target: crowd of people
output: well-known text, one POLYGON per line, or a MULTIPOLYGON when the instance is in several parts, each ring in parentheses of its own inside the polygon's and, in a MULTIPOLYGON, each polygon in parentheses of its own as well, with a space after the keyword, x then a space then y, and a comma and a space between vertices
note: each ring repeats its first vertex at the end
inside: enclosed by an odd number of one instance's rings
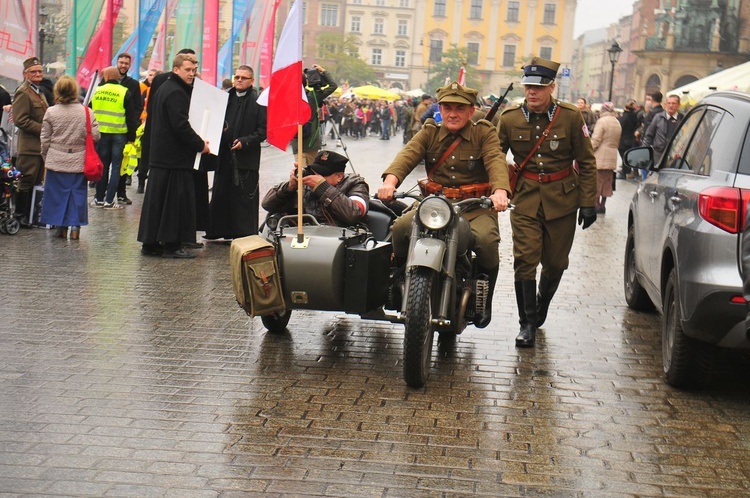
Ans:
MULTIPOLYGON (((534 347, 537 329, 543 325, 565 270, 578 223, 585 230, 606 212, 606 202, 615 190, 619 157, 636 145, 651 145, 658 160, 681 119, 679 96, 669 95, 664 109, 660 91, 650 94, 643 106, 631 99, 620 112, 608 101, 595 113, 584 97, 571 104, 553 98, 559 63, 535 57, 522 67, 523 103, 509 106, 503 101, 504 113, 486 121, 486 107, 478 101, 477 91, 454 82, 438 89, 435 100, 428 93, 417 99, 396 101, 331 97, 338 84, 319 64, 305 70, 303 81, 312 113, 303 128, 302 164, 296 164, 287 181, 276 186, 263 196, 262 207, 272 215, 282 215, 297 210, 297 190, 303 188, 303 209, 322 223, 347 226, 361 222, 367 213, 370 188, 360 176, 346 173, 347 157, 325 148, 327 139, 378 137, 385 141, 402 131, 405 146, 383 173, 377 196, 387 203, 408 174, 424 162, 427 173, 427 193, 439 192, 457 201, 467 192, 491 198, 492 208, 466 212, 480 273, 488 275, 490 304, 499 270, 499 233, 497 213, 507 209, 511 198, 515 206, 510 216, 513 239, 514 279, 520 326, 516 347, 534 347), (512 152, 515 164, 505 162, 507 154, 512 152), (296 169, 305 168, 301 184, 296 169)), ((209 144, 190 126, 188 111, 199 62, 191 49, 182 49, 174 59, 170 72, 150 71, 142 84, 129 77, 131 55, 119 54, 116 66, 103 69, 89 108, 80 104, 80 90, 74 78, 61 76, 50 95, 39 58, 24 60, 24 81, 12 99, 13 118, 18 130, 16 166, 23 174, 18 196, 18 213, 27 225, 32 188, 44 182, 41 223, 56 226, 56 237, 78 239, 88 220, 88 206, 117 211, 132 202, 127 196, 128 174, 121 174, 124 149, 142 134, 137 193, 145 193, 137 237, 144 255, 183 259, 196 257, 189 249, 202 247, 195 234, 202 231, 206 240, 231 240, 259 232, 261 145, 266 137, 266 107, 259 105, 253 69, 243 64, 223 87, 229 94, 218 156, 208 156, 209 144), (105 167, 90 204, 82 168, 87 135, 97 141, 97 151, 105 167), (196 154, 203 154, 198 170, 193 168, 196 154), (213 186, 209 189, 208 172, 214 172, 213 186)), ((413 210, 396 219, 392 227, 395 263, 404 264, 413 210)), ((491 318, 491 305, 473 321, 476 327, 487 327, 491 318)), ((619 179, 633 178, 635 173, 622 166, 619 179)), ((297 141, 291 141, 296 158, 297 141)))

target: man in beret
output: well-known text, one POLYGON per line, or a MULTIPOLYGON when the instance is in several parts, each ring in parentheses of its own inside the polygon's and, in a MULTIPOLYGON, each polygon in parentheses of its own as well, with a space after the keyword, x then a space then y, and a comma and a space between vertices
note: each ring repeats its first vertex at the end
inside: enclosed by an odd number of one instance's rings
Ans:
MULTIPOLYGON (((323 150, 317 154, 314 160, 305 170, 303 180, 303 201, 304 213, 313 215, 320 223, 339 226, 354 226, 362 220, 368 211, 369 187, 363 178, 355 174, 344 174, 348 158, 332 151, 323 150)), ((289 180, 274 187, 267 193, 262 202, 262 207, 270 214, 292 214, 297 212, 297 197, 298 183, 296 167, 290 174, 289 180)))
POLYGON ((29 220, 29 215, 31 208, 33 186, 41 184, 44 178, 44 165, 41 153, 41 143, 40 136, 43 118, 49 105, 42 92, 41 85, 43 77, 43 70, 41 62, 37 57, 30 57, 23 62, 23 72, 24 80, 15 93, 12 105, 13 120, 18 129, 18 142, 16 167, 23 175, 20 181, 16 202, 16 214, 22 226, 29 226, 33 220, 29 220))
MULTIPOLYGON (((454 82, 438 90, 438 101, 443 121, 439 124, 428 118, 424 126, 405 146, 382 175, 384 181, 378 192, 378 197, 385 202, 391 200, 396 189, 413 170, 424 160, 430 182, 451 199, 457 201, 461 199, 461 194, 453 194, 459 187, 476 186, 476 194, 471 196, 489 195, 493 203, 493 210, 475 209, 463 214, 470 223, 480 272, 489 275, 490 293, 485 313, 475 319, 474 325, 479 328, 487 327, 491 318, 491 303, 499 267, 498 245, 500 241, 497 212, 507 210, 510 190, 505 156, 498 153, 500 144, 493 125, 487 120, 471 121, 478 92, 454 82), (446 151, 457 141, 456 148, 445 157, 446 151)), ((414 210, 395 220, 392 229, 394 253, 398 261, 405 262, 414 210)))
POLYGON ((517 163, 523 166, 513 196, 515 207, 510 216, 513 233, 515 290, 519 315, 520 332, 516 339, 516 347, 534 347, 537 330, 545 321, 551 300, 567 267, 576 227, 576 217, 584 230, 596 220, 595 202, 596 198, 597 172, 592 145, 583 116, 576 106, 553 99, 555 80, 559 63, 535 57, 523 68, 524 103, 510 107, 501 114, 498 133, 503 154, 511 150, 517 163), (541 262, 542 267, 538 292, 536 285, 537 268, 541 262))

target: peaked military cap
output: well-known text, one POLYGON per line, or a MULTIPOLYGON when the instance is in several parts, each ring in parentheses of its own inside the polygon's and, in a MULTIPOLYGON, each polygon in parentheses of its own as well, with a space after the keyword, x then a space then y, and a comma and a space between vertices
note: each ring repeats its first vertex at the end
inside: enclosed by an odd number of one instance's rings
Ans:
POLYGON ((438 103, 444 103, 451 102, 465 104, 474 105, 477 100, 477 95, 478 91, 474 89, 465 87, 455 81, 445 86, 438 89, 438 103))
POLYGON ((308 166, 317 174, 323 176, 328 176, 334 173, 341 172, 345 170, 348 158, 333 151, 323 150, 317 154, 313 162, 308 166))
POLYGON ((559 63, 534 56, 528 64, 522 67, 524 75, 521 81, 521 85, 526 85, 547 86, 553 83, 560 65, 559 63))
POLYGON ((24 71, 29 69, 30 67, 38 65, 41 65, 41 62, 39 58, 35 57, 31 57, 23 61, 23 67, 24 71))

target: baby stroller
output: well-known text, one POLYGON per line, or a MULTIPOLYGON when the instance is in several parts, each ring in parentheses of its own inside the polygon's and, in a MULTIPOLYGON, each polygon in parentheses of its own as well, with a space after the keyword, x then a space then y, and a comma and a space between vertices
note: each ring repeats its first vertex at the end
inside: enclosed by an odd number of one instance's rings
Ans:
POLYGON ((5 163, 0 168, 0 233, 5 234, 14 235, 18 233, 20 229, 20 224, 15 215, 15 208, 16 194, 21 174, 15 167, 5 163))

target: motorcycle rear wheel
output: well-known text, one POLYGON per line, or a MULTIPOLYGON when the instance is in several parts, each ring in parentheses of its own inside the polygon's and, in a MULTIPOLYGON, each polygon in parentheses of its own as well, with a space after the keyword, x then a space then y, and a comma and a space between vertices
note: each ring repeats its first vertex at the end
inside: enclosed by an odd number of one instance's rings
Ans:
POLYGON ((284 310, 284 311, 267 315, 262 315, 261 320, 264 326, 269 332, 278 334, 285 331, 292 313, 291 310, 284 310))
POLYGON ((425 384, 429 376, 434 338, 434 330, 432 326, 432 288, 434 272, 426 268, 416 268, 411 276, 408 302, 406 312, 403 361, 404 380, 409 387, 420 388, 425 384))

